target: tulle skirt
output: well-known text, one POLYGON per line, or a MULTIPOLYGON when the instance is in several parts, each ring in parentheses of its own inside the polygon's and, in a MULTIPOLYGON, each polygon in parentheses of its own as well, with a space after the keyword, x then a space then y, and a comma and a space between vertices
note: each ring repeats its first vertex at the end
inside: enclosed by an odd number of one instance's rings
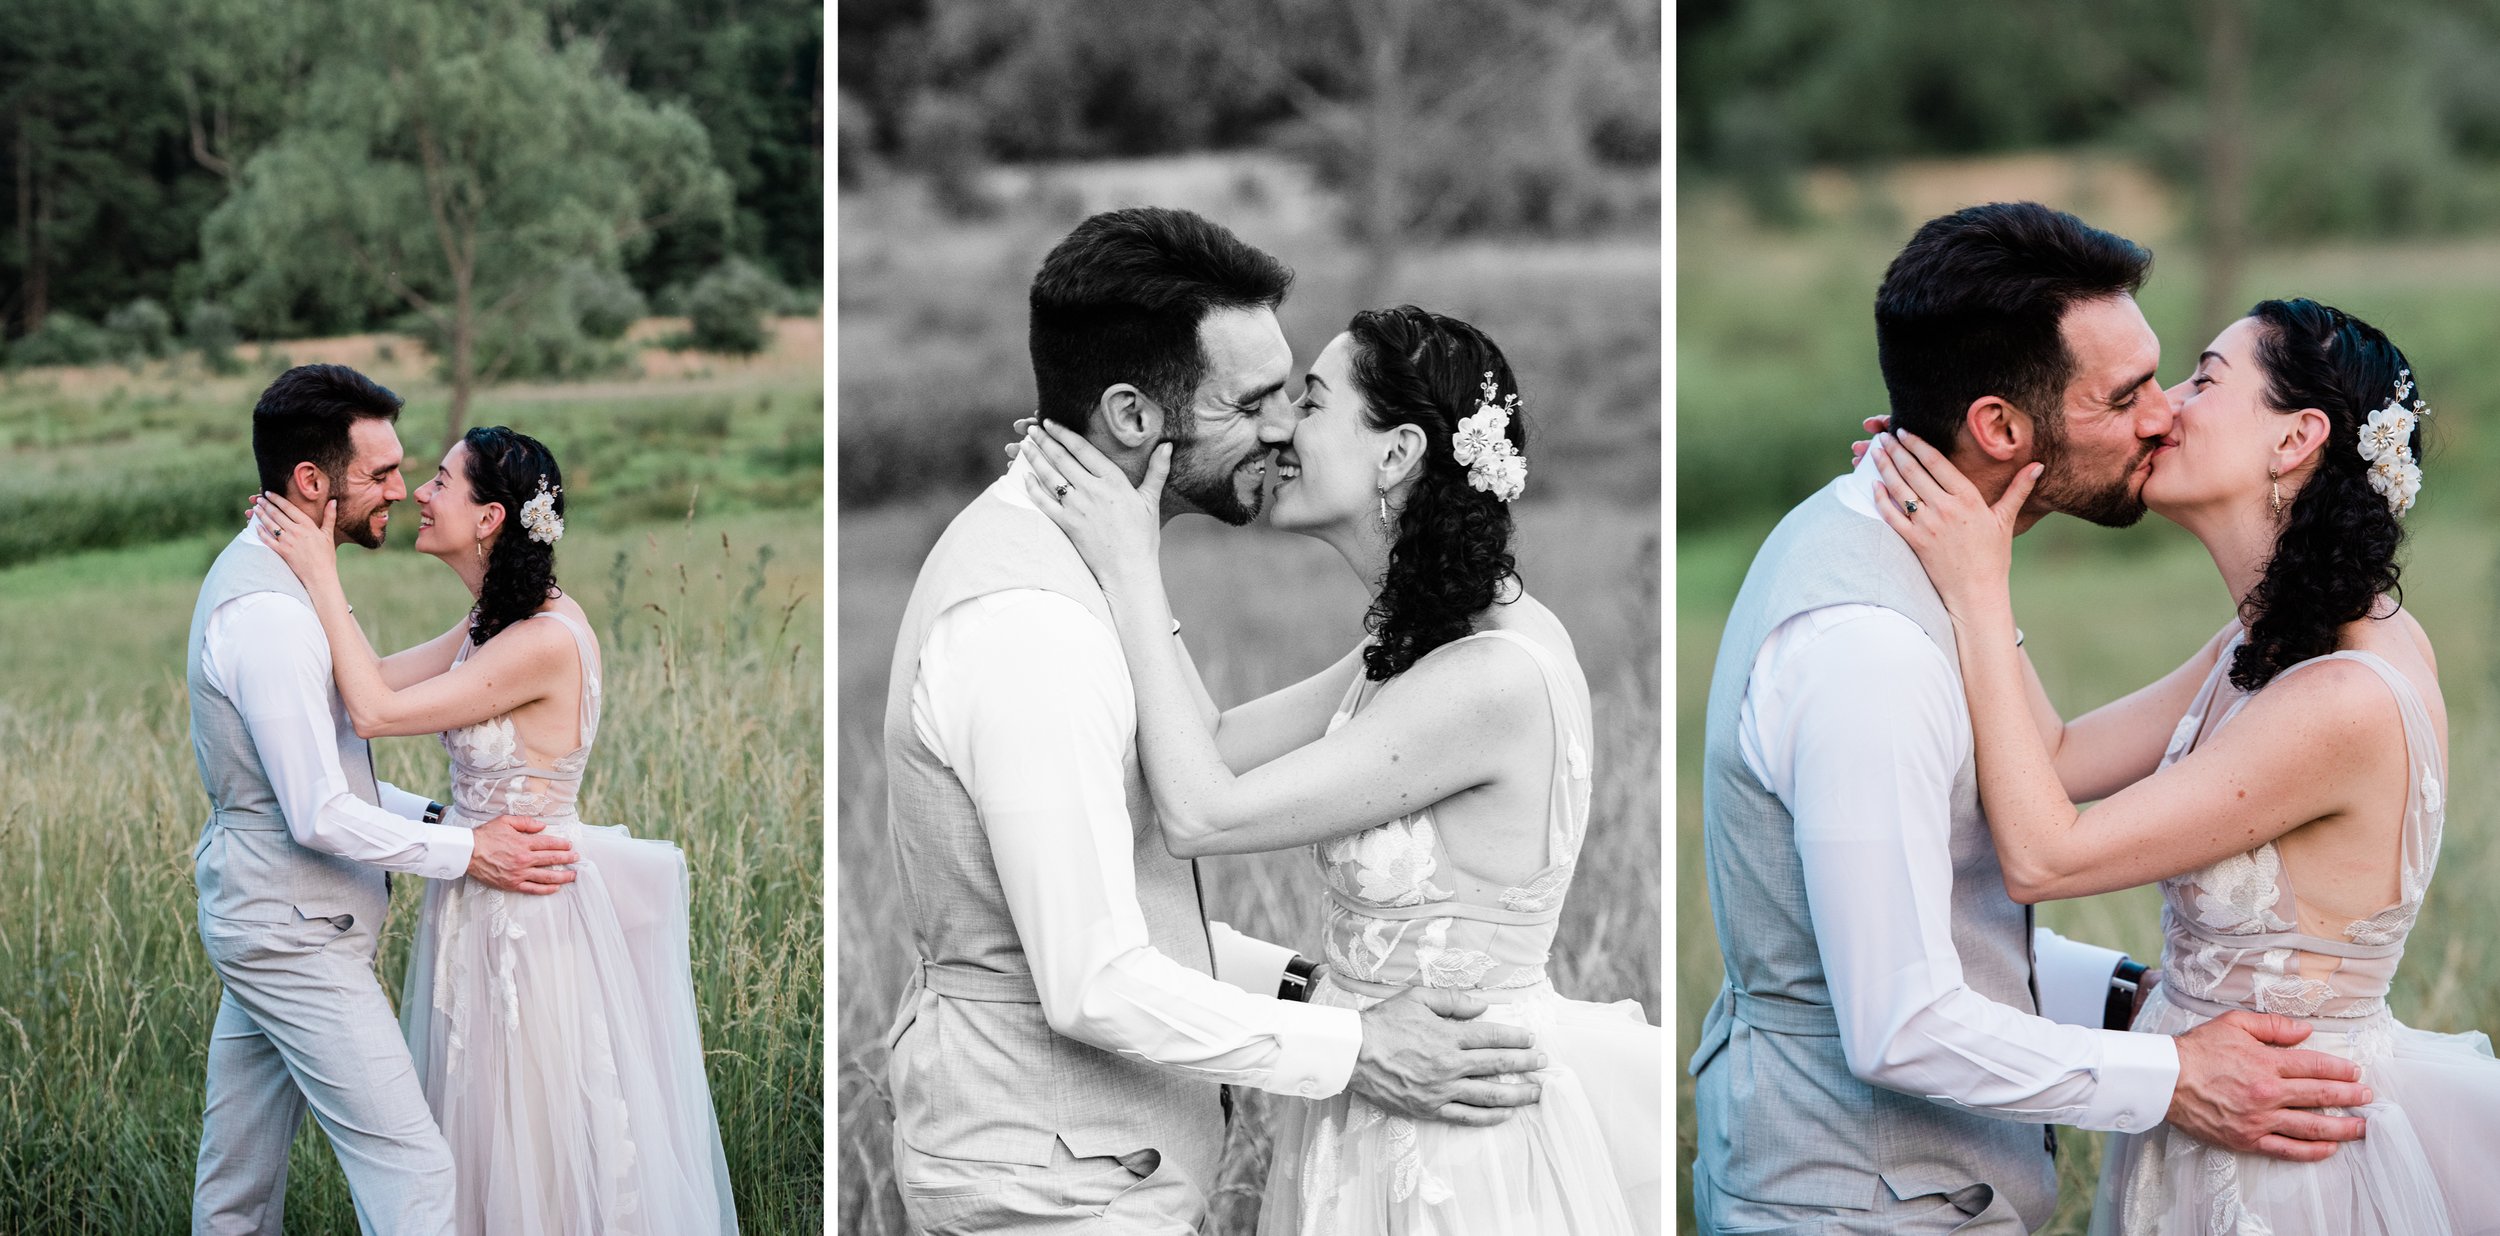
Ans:
MULTIPOLYGON (((1550 1066, 1533 1077, 1542 1085, 1542 1099, 1496 1127, 1478 1128, 1394 1117, 1346 1091, 1325 1100, 1291 1100, 1275 1103, 1272 1156, 1259 1229, 1260 1236, 1514 1236, 1579 1236, 1657 1233, 1662 1224, 1662 1064, 1666 1045, 1634 1001, 1604 1004, 1566 999, 1544 985, 1519 992, 1473 993, 1501 1000, 1483 1018, 1528 1026, 1550 1066)), ((1378 1001, 1323 980, 1312 1001, 1360 1009, 1378 1001)))
MULTIPOLYGON (((2354 1059, 2376 1101, 2350 1112, 2367 1120, 2366 1135, 2317 1164, 2300 1164, 2215 1148, 2162 1125, 2142 1134, 2113 1134, 2108 1141, 2090 1229, 2096 1236, 2208 1236, 2500 1236, 2500 1063, 2483 1033, 2445 1034, 2413 1029, 2383 1014, 2348 1024, 2324 1021, 2300 1047, 2354 1059)), ((2174 1004, 2158 986, 2136 1021, 2136 1029, 2177 1035, 2207 1021, 2210 1015, 2174 1004)))
POLYGON ((465 879, 429 882, 402 1002, 403 1024, 425 1094, 454 1157, 459 1232, 466 1236, 705 1236, 737 1230, 728 1175, 703 1065, 689 958, 688 882, 683 854, 672 844, 631 838, 624 828, 561 823, 547 829, 572 841, 580 857, 576 882, 549 896, 506 894, 465 879))

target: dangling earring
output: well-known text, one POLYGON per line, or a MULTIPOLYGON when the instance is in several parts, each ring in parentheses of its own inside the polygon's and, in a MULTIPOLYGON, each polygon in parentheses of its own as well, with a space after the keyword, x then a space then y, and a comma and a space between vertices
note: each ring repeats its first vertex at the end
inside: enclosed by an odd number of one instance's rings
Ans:
POLYGON ((1376 485, 1376 491, 1379 501, 1378 515, 1380 526, 1383 532, 1389 532, 1392 527, 1391 517, 1386 502, 1385 485, 1376 485))
POLYGON ((486 550, 483 540, 472 544, 476 559, 482 566, 486 560, 486 550))
POLYGON ((2270 508, 2273 515, 2279 517, 2282 511, 2282 500, 2279 487, 2279 470, 2269 467, 2270 493, 2270 508))

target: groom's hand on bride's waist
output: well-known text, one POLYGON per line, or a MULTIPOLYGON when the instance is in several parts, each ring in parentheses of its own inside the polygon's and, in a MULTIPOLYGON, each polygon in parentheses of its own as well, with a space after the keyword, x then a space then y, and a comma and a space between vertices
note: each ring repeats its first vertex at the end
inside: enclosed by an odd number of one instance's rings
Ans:
POLYGON ((1362 1013, 1362 1039, 1349 1088, 1379 1107, 1407 1117, 1486 1127, 1508 1119, 1512 1109, 1537 1102, 1542 1088, 1532 1080, 1497 1080, 1501 1074, 1517 1079, 1545 1067, 1545 1056, 1534 1049, 1533 1036, 1523 1027, 1479 1018, 1489 1005, 1461 992, 1421 988, 1408 990, 1362 1013))
POLYGON ((2173 1127, 2211 1144, 2298 1162, 2316 1162, 2333 1155, 2337 1143, 2362 1138, 2365 1122, 2357 1117, 2332 1115, 2316 1109, 2360 1107, 2372 1101, 2372 1091, 2359 1082, 2359 1068, 2347 1058, 2292 1048, 2311 1033, 2306 1023, 2276 1015, 2233 1010, 2178 1037, 2180 1075, 2166 1119, 2173 1127))
POLYGON ((489 821, 475 830, 472 853, 467 876, 503 891, 537 895, 552 894, 577 877, 567 867, 578 859, 570 842, 560 837, 542 835, 544 822, 535 818, 505 815, 489 821))

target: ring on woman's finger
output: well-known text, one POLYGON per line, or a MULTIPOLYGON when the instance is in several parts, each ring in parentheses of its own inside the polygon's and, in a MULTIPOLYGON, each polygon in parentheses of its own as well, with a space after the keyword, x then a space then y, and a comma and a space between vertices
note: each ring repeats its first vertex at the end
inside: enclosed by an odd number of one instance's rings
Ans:
POLYGON ((1900 503, 1905 514, 1913 517, 1919 508, 1919 503, 1914 499, 1908 499, 1900 503))
POLYGON ((1055 487, 1053 491, 1055 499, 1063 501, 1072 487, 1069 483, 1062 483, 1055 487))

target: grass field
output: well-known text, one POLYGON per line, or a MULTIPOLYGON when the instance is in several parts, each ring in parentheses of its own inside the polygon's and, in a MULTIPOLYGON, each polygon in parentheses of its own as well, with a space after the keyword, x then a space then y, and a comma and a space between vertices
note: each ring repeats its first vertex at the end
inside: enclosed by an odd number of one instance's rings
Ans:
MULTIPOLYGON (((1883 402, 1872 342, 1870 301, 1884 264, 1909 228, 1842 222, 1796 234, 1754 233, 1710 202, 1685 205, 1678 264, 1679 510, 1676 577, 1677 1044, 1681 1068, 1722 974, 1701 869, 1698 773, 1708 681, 1723 620, 1753 553, 1779 512, 1843 468, 1857 418, 1883 402)), ((2435 413, 2423 502, 2412 515, 2405 600, 2435 640, 2451 727, 2451 806, 2439 874, 2390 999, 2399 1018, 2428 1029, 2500 1031, 2500 918, 2482 892, 2500 878, 2493 767, 2500 754, 2500 669, 2490 615, 2500 596, 2500 537, 2492 528, 2500 497, 2483 481, 2495 437, 2481 421, 2500 401, 2500 358, 2487 346, 2488 325, 2500 311, 2500 250, 2487 242, 2260 254, 2251 264, 2248 296, 2309 294, 2384 326, 2409 356, 2435 413)), ((2073 716, 2153 679, 2192 653, 2230 616, 2230 602, 2201 546, 2158 519, 2121 534, 2052 519, 2017 543, 2016 602, 2030 652, 2060 709, 2073 716)), ((2158 896, 2141 889, 2042 908, 2045 925, 2150 959, 2159 953, 2158 896)), ((2143 303, 2165 346, 2164 381, 2176 381, 2221 323, 2192 323, 2194 256, 2154 240, 2159 262, 2143 303)), ((2099 1158, 2098 1134, 2060 1137, 2063 1205, 2049 1233, 2083 1232, 2099 1158)), ((1679 1075, 1680 1161, 1689 1205, 1691 1078, 1679 1075)))
MULTIPOLYGON (((891 872, 879 732, 892 639, 921 558, 971 491, 965 478, 996 475, 1002 426, 1030 402, 1023 289, 1043 251, 1074 219, 1027 212, 942 234, 906 206, 845 198, 843 211, 837 742, 837 1041, 839 1232, 882 1236, 903 1231, 890 1165, 883 1039, 913 953, 891 872)), ((1568 996, 1636 1000, 1661 1017, 1660 647, 1657 248, 1634 241, 1487 245, 1417 253, 1397 297, 1477 321, 1504 347, 1527 392, 1535 476, 1520 509, 1520 563, 1529 587, 1568 623, 1593 692, 1598 739, 1592 826, 1561 930, 1553 978, 1568 996)), ((1212 694, 1227 705, 1296 681, 1334 661, 1360 638, 1365 593, 1331 550, 1260 526, 1236 532, 1193 517, 1168 527, 1164 563, 1178 615, 1212 694)), ((1297 359, 1307 362, 1354 307, 1340 301, 1351 260, 1340 241, 1281 222, 1312 214, 1286 205, 1150 198, 1199 208, 1296 265, 1303 277, 1282 318, 1297 359)), ((1206 861, 1209 915, 1271 939, 1314 950, 1321 897, 1307 854, 1293 852, 1206 861)), ((1267 1161, 1263 1095, 1242 1095, 1211 1229, 1220 1236, 1253 1230, 1267 1161)))
MULTIPOLYGON (((818 452, 821 380, 812 337, 790 358, 725 366, 715 375, 486 392, 476 418, 544 436, 569 468, 568 495, 581 498, 559 560, 562 579, 592 615, 604 647, 608 709, 582 806, 585 817, 680 843, 693 869, 694 967, 710 1079, 745 1231, 815 1233, 823 1226, 822 541, 818 452), (679 469, 713 469, 671 493, 662 478, 679 469), (783 461, 721 442, 791 446, 783 461)), ((182 644, 199 578, 232 527, 251 474, 205 447, 198 466, 224 502, 205 530, 167 532, 116 548, 47 555, 0 570, 0 620, 9 672, 0 687, 0 1098, 0 1232, 156 1233, 184 1226, 199 1122, 203 1057, 218 988, 194 938, 189 853, 204 811, 186 735, 182 644)), ((184 442, 231 445, 257 383, 179 373, 51 372, 21 376, 0 389, 0 433, 9 485, 31 487, 75 475, 102 489, 92 509, 110 507, 118 460, 183 459, 184 442), (131 421, 145 419, 118 447, 95 429, 131 421)), ((406 548, 406 524, 385 552, 345 555, 345 582, 377 644, 396 647, 440 631, 467 603, 448 572, 406 548)), ((353 1231, 349 1196, 325 1142, 308 1127, 296 1144, 287 1209, 290 1233, 353 1231)), ((377 742, 381 776, 404 787, 441 793, 444 757, 431 739, 377 742)), ((442 401, 421 375, 387 377, 415 401, 401 428, 413 466, 430 472, 442 401)), ((402 881, 380 968, 386 990, 397 993, 419 887, 402 881)))

